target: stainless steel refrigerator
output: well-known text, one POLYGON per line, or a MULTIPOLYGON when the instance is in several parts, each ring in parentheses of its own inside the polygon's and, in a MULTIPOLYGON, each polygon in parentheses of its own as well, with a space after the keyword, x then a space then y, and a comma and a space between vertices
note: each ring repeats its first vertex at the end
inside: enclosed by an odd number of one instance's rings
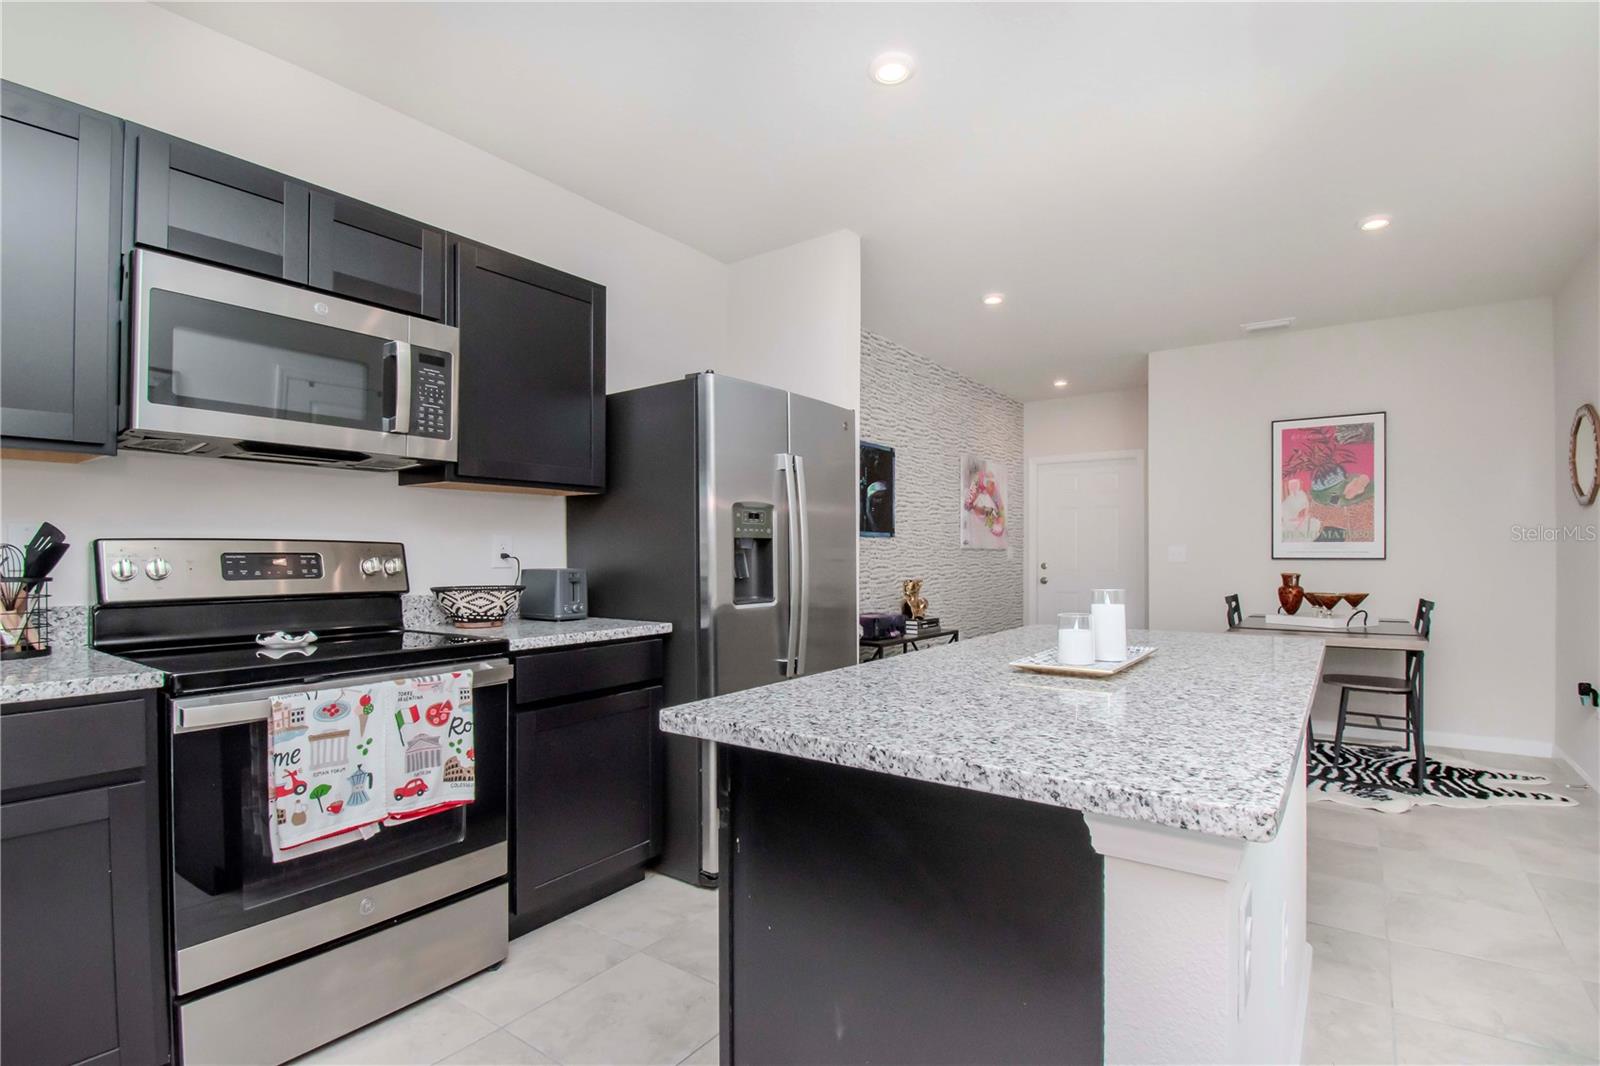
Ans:
MULTIPOLYGON (((590 615, 671 621, 665 703, 676 704, 854 664, 857 660, 856 551, 857 442, 855 412, 786 391, 706 372, 677 381, 610 395, 607 407, 607 488, 601 496, 571 498, 567 509, 568 565, 588 570, 590 615)), ((715 745, 663 734, 657 763, 665 795, 660 871, 691 883, 715 884, 718 872, 715 745)))

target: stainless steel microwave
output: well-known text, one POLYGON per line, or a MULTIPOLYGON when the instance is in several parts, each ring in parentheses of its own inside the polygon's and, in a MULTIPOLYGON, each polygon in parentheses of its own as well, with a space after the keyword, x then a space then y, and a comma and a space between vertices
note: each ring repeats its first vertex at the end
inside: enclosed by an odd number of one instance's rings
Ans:
POLYGON ((452 461, 457 457, 458 332, 454 327, 142 248, 134 254, 129 416, 120 443, 128 449, 379 470, 403 469, 425 461, 452 461))

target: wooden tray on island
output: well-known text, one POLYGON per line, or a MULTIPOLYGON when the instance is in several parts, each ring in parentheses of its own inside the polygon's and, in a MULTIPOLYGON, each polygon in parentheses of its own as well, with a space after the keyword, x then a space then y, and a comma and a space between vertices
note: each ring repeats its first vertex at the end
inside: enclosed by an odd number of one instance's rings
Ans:
POLYGON ((1013 661, 1009 665, 1014 668, 1029 672, 1063 676, 1094 678, 1104 678, 1113 676, 1148 658, 1157 650, 1155 646, 1129 646, 1129 657, 1119 662, 1097 662, 1087 665, 1065 665, 1058 662, 1058 650, 1051 649, 1013 661))

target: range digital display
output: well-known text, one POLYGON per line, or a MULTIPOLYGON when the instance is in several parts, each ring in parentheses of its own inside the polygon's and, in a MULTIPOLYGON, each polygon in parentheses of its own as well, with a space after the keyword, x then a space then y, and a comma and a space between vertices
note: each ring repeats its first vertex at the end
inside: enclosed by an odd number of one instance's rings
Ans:
POLYGON ((250 552, 246 553, 224 553, 221 557, 222 577, 230 581, 303 579, 320 579, 323 575, 322 556, 318 553, 278 553, 250 552))

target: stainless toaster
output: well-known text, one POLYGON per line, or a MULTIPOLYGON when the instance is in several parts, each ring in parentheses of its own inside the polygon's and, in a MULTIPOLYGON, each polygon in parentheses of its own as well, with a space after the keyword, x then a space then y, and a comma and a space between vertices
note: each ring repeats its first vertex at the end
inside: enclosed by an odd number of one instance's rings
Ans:
POLYGON ((559 621, 587 618, 587 583, 585 570, 566 568, 546 568, 542 569, 523 569, 520 582, 524 587, 520 600, 519 613, 523 619, 548 620, 559 621))

